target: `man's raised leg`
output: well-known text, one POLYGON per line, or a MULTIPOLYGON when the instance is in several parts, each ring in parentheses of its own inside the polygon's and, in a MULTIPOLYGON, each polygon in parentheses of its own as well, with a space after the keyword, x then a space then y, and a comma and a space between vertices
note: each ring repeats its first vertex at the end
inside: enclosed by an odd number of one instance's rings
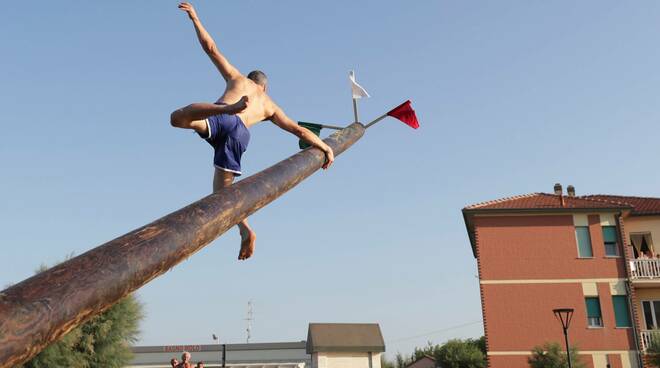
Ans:
POLYGON ((195 129, 195 127, 190 124, 197 121, 201 121, 211 116, 222 114, 236 114, 246 109, 249 102, 248 96, 244 96, 237 102, 230 105, 221 105, 209 103, 194 103, 174 111, 171 115, 171 124, 176 127, 182 128, 195 129))
MULTIPOLYGON (((250 227, 246 218, 241 221, 238 225, 241 238, 241 246, 238 257, 239 260, 244 260, 250 258, 254 252, 256 239, 256 234, 250 227)), ((213 192, 215 193, 232 184, 235 178, 233 173, 232 173, 215 168, 213 184, 213 192)))

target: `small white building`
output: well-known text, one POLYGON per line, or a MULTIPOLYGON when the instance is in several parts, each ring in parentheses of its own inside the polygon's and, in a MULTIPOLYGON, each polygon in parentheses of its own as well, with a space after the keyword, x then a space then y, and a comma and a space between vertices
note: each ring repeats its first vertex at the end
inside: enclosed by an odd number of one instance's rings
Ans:
POLYGON ((385 346, 381 331, 378 324, 332 323, 313 323, 309 325, 306 352, 311 355, 312 368, 381 368, 380 359, 381 355, 385 350, 385 346))

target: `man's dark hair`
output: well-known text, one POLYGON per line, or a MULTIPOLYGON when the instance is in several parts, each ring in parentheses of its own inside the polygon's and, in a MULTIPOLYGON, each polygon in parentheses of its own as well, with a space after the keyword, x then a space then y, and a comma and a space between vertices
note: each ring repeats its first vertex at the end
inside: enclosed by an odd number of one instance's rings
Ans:
POLYGON ((251 80, 260 85, 266 85, 267 81, 267 77, 265 73, 259 70, 255 70, 250 72, 247 76, 247 78, 251 80))

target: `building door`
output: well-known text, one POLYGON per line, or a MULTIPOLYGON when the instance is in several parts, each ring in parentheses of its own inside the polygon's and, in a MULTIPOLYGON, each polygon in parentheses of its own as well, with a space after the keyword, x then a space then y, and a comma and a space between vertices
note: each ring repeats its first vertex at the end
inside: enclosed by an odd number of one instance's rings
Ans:
POLYGON ((642 301, 645 322, 645 326, 647 330, 654 330, 659 329, 660 321, 660 300, 651 300, 649 301, 642 301))

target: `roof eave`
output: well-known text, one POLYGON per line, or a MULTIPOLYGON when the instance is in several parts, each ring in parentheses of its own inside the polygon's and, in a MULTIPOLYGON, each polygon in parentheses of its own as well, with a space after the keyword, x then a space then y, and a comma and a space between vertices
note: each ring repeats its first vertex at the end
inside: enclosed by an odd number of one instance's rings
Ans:
POLYGON ((651 212, 635 213, 634 211, 629 214, 633 217, 637 217, 654 216, 660 216, 660 212, 651 212))
POLYGON ((477 258, 476 247, 474 235, 474 229, 472 223, 469 218, 470 213, 465 211, 467 210, 463 208, 462 212, 463 216, 471 247, 473 255, 475 259, 477 258))
POLYGON ((561 207, 563 208, 467 208, 463 209, 463 214, 504 214, 519 213, 523 214, 532 213, 573 213, 578 212, 583 213, 606 212, 614 212, 629 211, 633 209, 630 207, 617 207, 587 208, 561 207))

